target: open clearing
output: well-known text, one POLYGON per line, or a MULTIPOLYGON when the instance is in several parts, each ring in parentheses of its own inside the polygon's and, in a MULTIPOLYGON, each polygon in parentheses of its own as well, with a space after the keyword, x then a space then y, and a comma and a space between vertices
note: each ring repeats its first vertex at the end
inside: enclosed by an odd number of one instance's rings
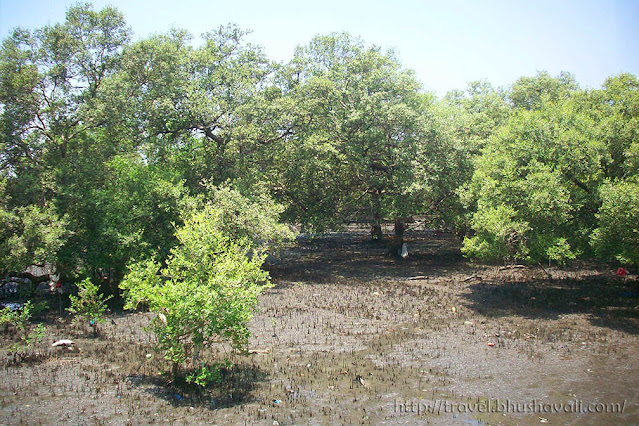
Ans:
POLYGON ((173 383, 160 372, 170 370, 144 328, 152 316, 146 313, 113 315, 95 339, 65 318, 47 317, 48 339, 37 347, 38 356, 17 363, 9 353, 12 339, 4 335, 0 388, 0 424, 281 424, 614 424, 639 422, 639 303, 636 277, 622 282, 609 270, 582 265, 570 269, 481 266, 461 259, 455 238, 449 235, 427 231, 407 236, 411 256, 400 262, 384 256, 385 248, 367 242, 365 233, 331 234, 313 239, 302 238, 269 267, 275 286, 261 296, 260 310, 251 323, 250 355, 238 355, 221 344, 204 354, 208 363, 228 358, 235 366, 222 372, 221 383, 205 390, 183 383, 173 383), (53 339, 73 338, 82 352, 49 347, 53 339), (622 407, 623 413, 589 413, 584 411, 614 411, 622 407))

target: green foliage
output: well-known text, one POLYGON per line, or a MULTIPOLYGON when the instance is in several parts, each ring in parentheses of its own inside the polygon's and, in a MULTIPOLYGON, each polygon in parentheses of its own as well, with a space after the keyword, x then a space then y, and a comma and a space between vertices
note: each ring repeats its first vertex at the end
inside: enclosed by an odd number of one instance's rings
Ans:
POLYGON ((46 332, 46 328, 43 324, 39 324, 33 329, 30 328, 30 322, 34 314, 37 314, 43 307, 33 304, 30 300, 24 304, 20 310, 12 310, 8 308, 0 308, 0 328, 5 332, 11 329, 20 335, 20 341, 12 345, 11 350, 17 354, 25 355, 25 351, 30 349, 44 338, 46 332))
POLYGON ((256 253, 291 236, 275 218, 282 214, 285 220, 311 230, 335 229, 352 220, 376 223, 395 217, 423 215, 435 226, 453 226, 466 237, 464 254, 489 261, 546 261, 564 263, 593 251, 603 259, 634 260, 633 236, 614 249, 614 235, 631 226, 635 212, 613 204, 614 197, 634 206, 622 188, 636 181, 639 170, 639 81, 629 73, 608 78, 600 90, 581 90, 571 74, 563 72, 556 76, 543 72, 519 79, 508 89, 495 88, 485 81, 471 82, 465 91, 454 91, 438 101, 421 87, 412 71, 404 68, 393 51, 385 51, 344 33, 319 36, 298 49, 288 65, 270 62, 261 47, 245 42, 247 32, 231 24, 205 34, 197 45, 186 31, 176 30, 132 42, 123 15, 110 6, 96 12, 88 3, 70 7, 64 21, 33 31, 16 29, 1 43, 0 61, 0 271, 21 270, 32 264, 52 263, 69 276, 109 277, 113 286, 124 276, 126 263, 144 258, 161 264, 178 241, 174 233, 197 208, 208 211, 207 219, 221 234, 256 253))
POLYGON ((186 376, 187 383, 194 383, 199 386, 204 388, 208 386, 221 383, 223 376, 223 370, 226 370, 232 367, 232 363, 227 359, 223 361, 215 363, 209 367, 202 365, 197 373, 190 374, 186 376))
POLYGON ((252 242, 246 238, 235 240, 218 228, 216 208, 208 204, 202 211, 196 212, 186 220, 184 226, 177 229, 176 235, 179 245, 172 250, 165 267, 153 261, 134 264, 120 286, 125 291, 126 309, 134 309, 140 304, 145 304, 149 310, 158 314, 152 322, 151 329, 158 337, 158 347, 175 366, 184 363, 189 356, 197 358, 202 347, 219 340, 228 341, 234 348, 245 348, 248 342, 249 333, 247 326, 262 290, 270 285, 268 274, 261 269, 264 256, 254 255, 252 242))
POLYGON ((27 333, 22 339, 24 345, 28 350, 43 340, 47 329, 43 324, 38 324, 35 328, 27 333))
POLYGON ((606 158, 605 146, 597 139, 594 130, 597 122, 582 111, 576 99, 557 103, 546 99, 533 110, 521 109, 511 116, 507 124, 490 138, 477 161, 473 177, 464 195, 467 205, 476 205, 471 226, 477 234, 469 240, 466 251, 467 255, 487 259, 498 260, 498 254, 503 255, 503 232, 508 232, 509 222, 526 223, 526 228, 516 240, 523 246, 509 255, 519 260, 536 261, 553 260, 562 263, 588 249, 588 235, 594 223, 592 211, 596 209, 597 201, 596 190, 605 174, 601 166, 606 158), (503 205, 509 215, 500 215, 506 228, 502 231, 494 227, 493 210, 501 211, 503 205), (484 237, 486 230, 492 229, 492 237, 484 237), (502 246, 487 249, 495 243, 502 246), (479 253, 486 249, 485 256, 479 253))
POLYGON ((41 265, 47 263, 53 263, 59 250, 65 242, 69 235, 67 227, 68 223, 65 218, 60 219, 52 207, 41 207, 32 205, 25 207, 19 207, 7 212, 0 205, 0 234, 3 238, 0 242, 0 270, 7 271, 22 271, 30 265, 41 265))
POLYGON ((530 226, 521 240, 526 248, 517 255, 521 260, 554 262, 562 264, 590 251, 591 247, 601 259, 636 262, 636 202, 634 198, 637 173, 634 160, 639 112, 639 84, 634 76, 622 75, 608 79, 602 91, 578 91, 573 79, 565 74, 554 80, 544 73, 534 79, 520 79, 509 94, 516 108, 505 125, 490 137, 477 161, 472 181, 462 194, 467 206, 474 210, 472 227, 475 233, 465 242, 465 254, 478 258, 497 260, 504 254, 502 231, 493 227, 492 211, 506 205, 510 214, 502 221, 507 230, 510 220, 525 223, 530 226), (485 233, 492 229, 489 237, 485 233))
POLYGON ((2 269, 9 267, 19 270, 32 264, 51 263, 64 265, 64 269, 75 271, 78 265, 78 258, 85 249, 74 243, 86 236, 84 225, 95 218, 79 208, 80 201, 95 203, 86 187, 93 182, 99 182, 100 160, 111 154, 118 144, 112 139, 99 145, 91 134, 105 124, 98 101, 101 84, 117 71, 122 45, 128 42, 129 31, 120 12, 108 7, 96 12, 88 3, 69 7, 64 24, 49 25, 33 32, 17 29, 3 42, 0 54, 0 154, 2 175, 6 177, 6 205, 0 206, 4 211, 0 220, 0 233, 9 233, 9 237, 2 239, 2 269))
POLYGON ((243 42, 247 32, 230 25, 202 35, 203 41, 197 49, 191 46, 188 32, 176 30, 131 44, 125 49, 122 60, 122 71, 106 84, 105 94, 114 101, 106 107, 110 115, 128 136, 138 143, 149 162, 168 166, 180 172, 191 192, 198 193, 202 179, 214 179, 216 185, 241 175, 247 175, 252 162, 266 162, 260 155, 260 147, 268 143, 277 126, 273 127, 269 104, 264 98, 263 88, 268 86, 268 75, 272 67, 260 48, 243 42))
POLYGON ((285 241, 294 238, 294 234, 288 226, 279 222, 279 218, 284 210, 283 206, 277 203, 262 191, 249 197, 244 196, 237 190, 225 185, 217 187, 207 184, 208 190, 204 197, 210 207, 203 210, 208 214, 206 219, 214 227, 233 240, 246 240, 255 248, 269 244, 276 247, 281 245, 285 241))
POLYGON ((163 167, 145 165, 138 155, 115 156, 105 164, 105 174, 103 182, 93 193, 91 197, 96 216, 89 235, 99 241, 100 245, 87 242, 87 260, 91 266, 103 268, 111 267, 120 269, 131 259, 151 258, 164 259, 175 242, 173 223, 180 223, 182 211, 188 208, 188 201, 185 190, 178 177, 163 167))
POLYGON ((29 311, 30 311, 30 306, 26 306, 20 311, 15 311, 7 307, 0 309, 0 327, 2 327, 5 332, 12 328, 17 331, 24 331, 25 327, 26 327, 31 316, 29 311))
POLYGON ((36 315, 42 310, 42 306, 34 305, 31 301, 27 301, 20 310, 13 310, 6 307, 1 309, 0 310, 0 327, 2 327, 5 332, 12 328, 16 332, 20 334, 23 341, 27 341, 34 338, 29 334, 29 323, 34 315, 36 315))
POLYGON ((639 264, 639 183, 628 181, 608 182, 600 188, 602 203, 597 215, 598 227, 592 234, 592 244, 598 256, 605 260, 616 260, 624 264, 639 264))
POLYGON ((567 240, 564 238, 557 238, 549 244, 545 244, 542 246, 547 247, 545 255, 549 258, 549 263, 554 261, 554 262, 559 264, 563 264, 567 261, 575 260, 578 254, 574 252, 567 240))
POLYGON ((506 99, 507 94, 504 90, 495 88, 486 81, 470 82, 466 91, 455 90, 449 93, 435 105, 440 138, 447 142, 432 146, 427 155, 425 161, 435 165, 428 174, 433 184, 435 200, 441 200, 432 211, 438 215, 439 226, 451 226, 463 235, 470 226, 472 215, 477 206, 463 197, 463 190, 470 182, 474 172, 475 164, 489 138, 505 125, 511 113, 511 108, 506 99))
POLYGON ((527 222, 516 220, 516 211, 507 205, 501 205, 496 207, 482 208, 475 213, 472 220, 472 227, 475 232, 474 236, 465 238, 462 251, 465 255, 484 261, 511 261, 524 258, 529 254, 526 242, 526 235, 530 228, 527 222))
POLYGON ((108 309, 106 303, 112 296, 105 297, 99 291, 99 287, 88 278, 77 283, 78 292, 78 296, 70 295, 69 298, 72 305, 66 310, 75 315, 74 322, 78 322, 83 321, 89 323, 96 330, 97 324, 105 321, 105 313, 108 309))
POLYGON ((527 110, 533 110, 541 108, 544 103, 548 100, 552 102, 560 102, 568 98, 572 92, 578 90, 578 85, 573 75, 566 72, 562 72, 556 77, 552 77, 546 70, 538 73, 533 77, 522 77, 515 82, 512 87, 510 92, 509 97, 514 107, 527 110))
POLYGON ((67 218, 60 218, 52 206, 42 207, 35 205, 11 208, 11 199, 6 190, 6 179, 1 179, 0 184, 0 272, 22 271, 30 265, 38 264, 53 263, 59 250, 69 236, 68 223, 67 218))
POLYGON ((598 109, 603 117, 598 127, 599 135, 605 142, 609 157, 605 165, 607 178, 616 179, 621 179, 639 176, 639 82, 635 76, 628 74, 622 74, 607 79, 601 91, 594 92, 592 96, 598 101, 598 109))
POLYGON ((421 145, 422 140, 435 140, 434 130, 427 127, 433 120, 431 112, 433 97, 423 92, 413 73, 401 67, 392 51, 384 52, 377 46, 366 47, 362 41, 343 33, 317 37, 306 46, 298 48, 294 59, 281 71, 285 94, 293 100, 290 128, 290 136, 279 140, 281 147, 270 169, 270 179, 280 198, 288 207, 286 217, 312 229, 338 227, 349 219, 366 220, 375 223, 385 217, 404 216, 420 210, 432 200, 428 176, 431 171, 421 162, 429 158, 427 147, 421 145))

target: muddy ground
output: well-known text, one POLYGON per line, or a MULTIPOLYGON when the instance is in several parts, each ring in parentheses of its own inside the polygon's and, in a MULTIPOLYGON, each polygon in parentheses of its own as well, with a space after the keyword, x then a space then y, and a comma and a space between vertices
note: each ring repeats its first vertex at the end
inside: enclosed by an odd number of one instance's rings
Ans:
POLYGON ((366 242, 366 234, 354 232, 301 239, 268 266, 275 285, 261 296, 260 310, 251 323, 250 355, 240 355, 221 345, 204 354, 208 363, 228 359, 235 365, 221 371, 221 383, 204 390, 180 381, 173 383, 165 373, 170 368, 153 347, 153 338, 144 329, 152 314, 112 314, 96 338, 66 318, 51 314, 44 318, 48 334, 30 350, 31 358, 16 360, 9 347, 18 340, 4 333, 0 377, 0 424, 339 424, 639 424, 639 298, 636 278, 617 279, 611 269, 581 265, 565 269, 542 267, 501 267, 470 264, 460 256, 457 241, 450 235, 425 231, 408 234, 410 257, 400 261, 384 257, 385 248, 366 242), (81 352, 49 347, 53 339, 73 338, 81 352))

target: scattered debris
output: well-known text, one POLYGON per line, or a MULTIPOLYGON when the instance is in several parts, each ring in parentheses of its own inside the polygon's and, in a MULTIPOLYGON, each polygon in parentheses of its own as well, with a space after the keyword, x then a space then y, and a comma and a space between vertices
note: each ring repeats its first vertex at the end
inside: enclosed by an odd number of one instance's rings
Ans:
POLYGON ((408 256, 407 244, 403 243, 402 246, 400 256, 403 258, 409 257, 408 256))
POLYGON ((368 389, 370 386, 367 381, 366 381, 359 375, 357 375, 353 380, 353 382, 358 384, 368 389))
POLYGON ((69 350, 69 351, 82 352, 82 351, 72 340, 66 339, 62 339, 57 341, 52 344, 52 347, 56 347, 65 348, 69 350))
POLYGON ((9 302, 11 303, 2 303, 1 305, 4 307, 9 309, 13 311, 18 311, 23 309, 24 305, 23 303, 15 303, 9 302))
POLYGON ((624 277, 628 275, 629 271, 624 267, 619 267, 615 272, 616 275, 620 277, 624 277))

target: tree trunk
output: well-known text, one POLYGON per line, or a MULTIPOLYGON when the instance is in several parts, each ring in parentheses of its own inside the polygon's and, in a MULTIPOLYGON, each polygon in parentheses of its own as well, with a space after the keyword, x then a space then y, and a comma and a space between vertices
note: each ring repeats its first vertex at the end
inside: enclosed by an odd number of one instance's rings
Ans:
POLYGON ((401 256, 402 248, 403 242, 404 244, 403 236, 407 226, 401 218, 396 218, 394 225, 394 234, 389 244, 389 249, 388 254, 393 257, 400 258, 401 256))
POLYGON ((374 242, 378 242, 383 240, 383 235, 381 225, 379 222, 373 222, 371 226, 371 237, 374 242))
POLYGON ((371 237, 373 242, 379 242, 383 241, 383 235, 381 225, 382 220, 381 213, 381 206, 380 193, 377 189, 371 193, 371 211, 372 215, 371 230, 371 237))
POLYGON ((179 373, 179 369, 180 367, 178 362, 173 361, 172 368, 172 372, 173 380, 176 381, 179 373))
POLYGON ((195 345, 192 357, 192 362, 194 367, 196 366, 198 361, 199 361, 200 349, 201 349, 200 345, 195 345))

